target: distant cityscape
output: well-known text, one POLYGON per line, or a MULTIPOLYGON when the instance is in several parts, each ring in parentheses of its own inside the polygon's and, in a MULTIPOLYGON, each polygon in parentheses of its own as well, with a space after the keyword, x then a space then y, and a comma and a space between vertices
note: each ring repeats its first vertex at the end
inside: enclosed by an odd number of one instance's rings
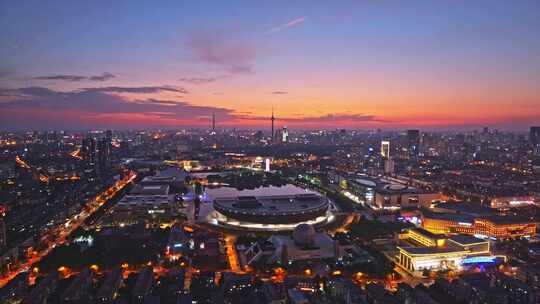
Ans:
POLYGON ((540 127, 531 127, 529 132, 518 133, 486 128, 464 132, 430 132, 414 129, 398 131, 337 129, 297 130, 281 126, 272 112, 269 131, 220 128, 213 114, 208 129, 151 130, 37 131, 0 133, 0 288, 0 303, 381 303, 540 303, 540 239, 536 231, 540 218, 540 127))
POLYGON ((540 0, 500 1, 458 1, 272 0, 184 1, 176 0, 0 1, 0 304, 540 304, 540 0))

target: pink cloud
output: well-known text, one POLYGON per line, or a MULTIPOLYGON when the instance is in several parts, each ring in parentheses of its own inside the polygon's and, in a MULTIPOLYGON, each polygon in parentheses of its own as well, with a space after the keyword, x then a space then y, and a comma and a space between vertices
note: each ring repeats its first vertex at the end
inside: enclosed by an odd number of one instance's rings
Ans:
POLYGON ((248 73, 253 71, 255 56, 255 47, 245 40, 225 35, 222 31, 209 31, 205 32, 199 32, 191 36, 187 42, 187 46, 190 51, 193 58, 203 63, 219 67, 232 74, 241 73, 248 73))
POLYGON ((274 33, 282 31, 299 25, 303 23, 306 19, 306 17, 300 17, 295 19, 294 19, 286 23, 270 29, 270 30, 267 31, 267 33, 274 33))

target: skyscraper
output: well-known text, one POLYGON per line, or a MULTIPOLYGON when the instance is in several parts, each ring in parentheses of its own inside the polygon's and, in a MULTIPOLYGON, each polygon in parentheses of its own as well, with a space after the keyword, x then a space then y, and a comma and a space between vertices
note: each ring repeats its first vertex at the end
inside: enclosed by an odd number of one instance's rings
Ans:
POLYGON ((532 126, 530 129, 529 139, 530 139, 531 144, 533 147, 533 151, 534 155, 539 156, 540 156, 540 126, 532 126))
POLYGON ((109 168, 110 162, 110 154, 111 144, 108 138, 103 138, 98 141, 97 146, 97 167, 98 171, 102 174, 103 173, 109 168))
POLYGON ((86 160, 87 163, 91 165, 95 164, 96 158, 96 143, 93 137, 87 137, 83 139, 81 150, 82 156, 84 160, 86 160))
POLYGON ((384 173, 388 175, 392 175, 395 171, 395 161, 390 158, 386 158, 384 162, 384 173))
POLYGON ((381 141, 381 156, 386 159, 389 159, 390 157, 390 141, 381 141))
POLYGON ((287 143, 289 139, 289 135, 288 130, 286 126, 284 126, 282 130, 282 143, 287 143))
POLYGON ((530 141, 533 146, 537 146, 540 145, 540 126, 533 126, 531 127, 530 128, 530 132, 529 137, 530 141))
POLYGON ((215 134, 216 121, 215 120, 215 114, 216 113, 212 114, 212 130, 215 134))
POLYGON ((3 205, 0 205, 0 250, 4 250, 7 246, 7 242, 6 225, 4 219, 5 216, 7 212, 7 207, 3 205))
POLYGON ((408 152, 409 150, 410 158, 414 159, 418 157, 420 142, 420 131, 418 130, 407 130, 408 152))
POLYGON ((112 130, 108 130, 106 131, 106 135, 105 137, 110 144, 112 141, 112 130))

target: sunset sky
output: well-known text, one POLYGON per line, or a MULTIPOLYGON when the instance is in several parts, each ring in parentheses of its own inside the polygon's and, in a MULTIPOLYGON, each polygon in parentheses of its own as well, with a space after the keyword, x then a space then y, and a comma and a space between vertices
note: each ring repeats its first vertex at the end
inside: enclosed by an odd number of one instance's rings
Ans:
POLYGON ((540 1, 276 1, 42 1, 0 1, 0 129, 176 128, 193 126, 208 127, 214 112, 220 127, 268 128, 273 106, 278 126, 286 125, 290 128, 372 128, 395 129, 414 127, 426 129, 463 129, 487 126, 518 130, 540 123, 540 1))

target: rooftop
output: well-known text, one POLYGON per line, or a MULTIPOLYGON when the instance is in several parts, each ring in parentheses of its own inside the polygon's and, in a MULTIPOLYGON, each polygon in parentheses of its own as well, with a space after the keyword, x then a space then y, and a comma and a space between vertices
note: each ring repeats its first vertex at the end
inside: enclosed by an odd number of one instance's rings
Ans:
POLYGON ((457 246, 453 246, 455 247, 397 247, 400 249, 410 254, 415 255, 424 255, 441 254, 456 253, 460 253, 464 251, 458 249, 457 246))
POLYGON ((150 196, 157 195, 168 195, 169 191, 169 185, 151 185, 137 184, 132 190, 129 195, 146 195, 150 196))
POLYGON ((449 238, 449 240, 453 241, 461 245, 470 245, 479 243, 483 243, 487 242, 487 241, 477 238, 473 236, 460 234, 461 235, 455 235, 449 238))
POLYGON ((440 238, 444 238, 444 235, 440 234, 436 234, 429 231, 425 229, 418 227, 410 229, 410 230, 418 233, 430 238, 435 239, 440 238))
POLYGON ((314 193, 304 193, 302 194, 292 195, 258 196, 260 197, 250 196, 241 196, 234 198, 215 198, 214 203, 222 208, 233 209, 241 211, 249 209, 251 212, 266 213, 289 211, 296 211, 300 212, 319 208, 324 207, 328 204, 326 199, 321 196, 314 193))

